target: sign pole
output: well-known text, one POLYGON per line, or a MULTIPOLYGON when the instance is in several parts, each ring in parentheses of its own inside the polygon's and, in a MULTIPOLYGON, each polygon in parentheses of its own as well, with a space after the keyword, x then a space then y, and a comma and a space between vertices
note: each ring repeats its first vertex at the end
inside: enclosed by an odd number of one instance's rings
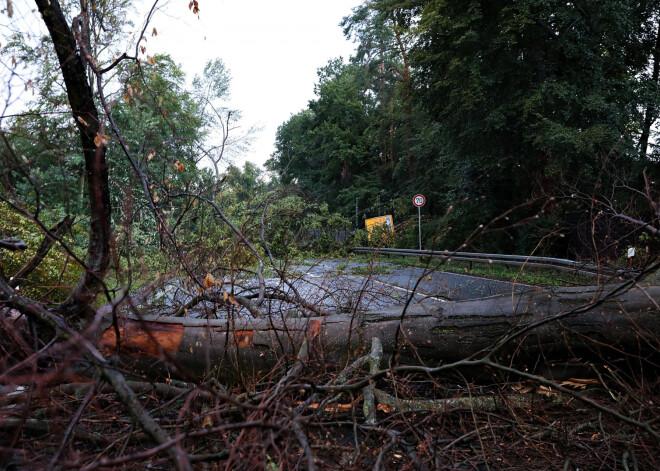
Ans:
POLYGON ((421 208, 425 203, 425 198, 422 194, 418 194, 413 197, 413 203, 418 209, 418 217, 419 239, 419 249, 421 252, 422 248, 421 225, 421 208))
POLYGON ((418 206, 418 217, 419 237, 419 249, 421 252, 422 248, 421 229, 421 206, 418 206))

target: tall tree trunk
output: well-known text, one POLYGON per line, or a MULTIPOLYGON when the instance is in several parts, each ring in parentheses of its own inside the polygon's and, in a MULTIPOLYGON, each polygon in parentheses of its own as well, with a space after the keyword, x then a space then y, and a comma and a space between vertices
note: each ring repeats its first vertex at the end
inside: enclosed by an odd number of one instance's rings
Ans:
MULTIPOLYGON (((645 111, 645 116, 639 143, 640 156, 646 159, 650 135, 650 131, 652 126, 656 119, 657 110, 656 103, 657 97, 656 99, 657 90, 654 90, 653 96, 650 97, 645 111)), ((660 23, 657 30, 655 46, 653 50, 653 64, 651 82, 651 87, 657 89, 659 84, 660 72, 660 23)))
POLYGON ((36 3, 50 34, 60 65, 72 113, 79 131, 85 163, 85 169, 90 216, 90 229, 85 270, 71 294, 58 309, 66 316, 72 318, 82 318, 88 311, 100 288, 109 263, 110 243, 111 236, 110 219, 111 211, 105 145, 96 138, 101 134, 102 127, 94 100, 93 93, 88 81, 84 62, 92 58, 82 58, 76 45, 75 39, 57 0, 36 0, 36 3), (100 143, 97 147, 95 140, 100 143))
POLYGON ((410 78, 410 67, 405 46, 398 30, 398 26, 395 20, 394 25, 394 30, 395 36, 402 58, 404 67, 401 82, 403 89, 403 96, 405 119, 405 132, 406 158, 409 176, 412 179, 414 172, 414 164, 411 150, 412 130, 412 111, 409 86, 410 78))
MULTIPOLYGON (((313 341, 311 359, 329 369, 369 350, 373 336, 381 340, 385 358, 400 364, 422 364, 430 366, 482 356, 495 347, 499 352, 492 358, 531 369, 547 365, 552 362, 577 358, 583 360, 617 356, 659 354, 660 313, 654 299, 660 299, 660 285, 610 296, 601 288, 566 289, 555 292, 536 290, 513 296, 500 296, 462 302, 447 302, 435 311, 412 307, 402 317, 400 309, 367 313, 357 318, 341 315, 316 318, 272 319, 236 319, 232 321, 151 317, 140 319, 120 318, 120 354, 137 368, 152 374, 156 371, 154 359, 169 357, 173 362, 199 374, 214 372, 227 381, 243 376, 262 376, 278 365, 286 365, 282 358, 294 359, 304 340, 313 341)), ((99 348, 107 354, 116 353, 117 341, 111 316, 107 314, 99 348)), ((170 369, 170 373, 176 375, 182 372, 170 369)))

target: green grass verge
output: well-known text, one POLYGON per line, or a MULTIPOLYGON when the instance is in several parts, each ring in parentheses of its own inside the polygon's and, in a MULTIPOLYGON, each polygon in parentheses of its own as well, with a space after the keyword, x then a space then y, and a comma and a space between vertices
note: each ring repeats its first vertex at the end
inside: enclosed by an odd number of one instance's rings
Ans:
MULTIPOLYGON (((366 269, 363 274, 372 273, 385 273, 391 271, 391 267, 381 267, 379 263, 416 267, 428 267, 440 271, 463 274, 505 281, 544 286, 577 286, 590 285, 594 283, 595 277, 574 274, 567 272, 561 272, 533 267, 535 268, 508 267, 504 265, 458 261, 442 262, 433 258, 430 263, 417 257, 385 256, 380 255, 374 262, 374 271, 369 271, 369 267, 359 267, 366 269)), ((355 254, 350 257, 352 261, 368 263, 372 260, 372 256, 367 254, 355 254)))

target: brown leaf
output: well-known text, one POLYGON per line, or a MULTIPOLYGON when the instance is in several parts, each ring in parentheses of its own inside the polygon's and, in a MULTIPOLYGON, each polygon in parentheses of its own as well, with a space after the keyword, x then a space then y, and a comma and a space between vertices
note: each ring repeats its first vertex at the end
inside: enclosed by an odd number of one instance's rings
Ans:
MULTIPOLYGON (((329 412, 349 412, 352 410, 353 404, 349 403, 338 403, 336 404, 330 404, 325 406, 324 411, 329 412)), ((318 409, 320 403, 312 403, 307 406, 307 408, 312 409, 318 409)), ((298 405, 302 404, 302 402, 298 401, 297 402, 298 405)))
POLYGON ((153 152, 152 150, 152 152, 148 154, 147 159, 150 160, 156 155, 155 149, 153 152))
POLYGON ((566 386, 571 387, 577 389, 585 389, 589 385, 598 384, 598 380, 594 379, 570 378, 569 379, 559 384, 562 386, 566 386))
POLYGON ((97 147, 101 145, 107 145, 108 141, 111 137, 100 133, 97 133, 97 135, 94 140, 94 142, 97 147))
POLYGON ((215 280, 212 274, 208 272, 202 283, 204 287, 208 290, 209 289, 215 284, 215 280))
POLYGON ((157 34, 157 29, 154 27, 152 31, 152 36, 157 36, 158 32, 157 34))
POLYGON ((126 103, 126 104, 130 104, 130 96, 128 94, 124 94, 124 99, 126 103))
POLYGON ((210 415, 206 415, 202 421, 202 424, 201 424, 203 428, 209 428, 213 427, 213 420, 211 416, 210 415))
POLYGON ((147 56, 147 60, 150 65, 155 65, 155 59, 153 57, 149 56, 147 56))
POLYGON ((233 296, 229 296, 229 300, 231 304, 233 304, 238 307, 240 307, 240 305, 233 296))
POLYGON ((77 116, 77 120, 82 124, 85 126, 88 126, 88 124, 84 119, 79 116, 77 116))
POLYGON ((525 384, 515 384, 511 386, 513 390, 520 394, 525 394, 530 392, 534 389, 531 385, 525 384))
POLYGON ((535 392, 538 394, 544 395, 549 397, 557 394, 550 388, 542 385, 537 388, 535 392))

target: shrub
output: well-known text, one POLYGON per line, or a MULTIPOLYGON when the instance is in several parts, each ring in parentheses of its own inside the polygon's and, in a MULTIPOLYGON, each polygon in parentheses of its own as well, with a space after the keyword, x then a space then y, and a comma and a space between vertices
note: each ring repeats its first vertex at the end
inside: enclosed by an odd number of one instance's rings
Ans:
MULTIPOLYGON (((30 297, 48 303, 58 303, 64 300, 80 276, 83 269, 56 243, 48 254, 35 270, 26 279, 20 283, 19 290, 30 297)), ((8 204, 0 202, 0 220, 3 221, 2 236, 22 239, 28 247, 24 252, 16 251, 0 250, 0 276, 7 280, 17 273, 19 269, 33 257, 44 239, 44 235, 35 223, 12 209, 8 204)), ((73 231, 61 236, 66 243, 72 246, 74 239, 73 231)), ((42 221, 48 228, 58 221, 54 214, 50 214, 47 221, 42 221)))

